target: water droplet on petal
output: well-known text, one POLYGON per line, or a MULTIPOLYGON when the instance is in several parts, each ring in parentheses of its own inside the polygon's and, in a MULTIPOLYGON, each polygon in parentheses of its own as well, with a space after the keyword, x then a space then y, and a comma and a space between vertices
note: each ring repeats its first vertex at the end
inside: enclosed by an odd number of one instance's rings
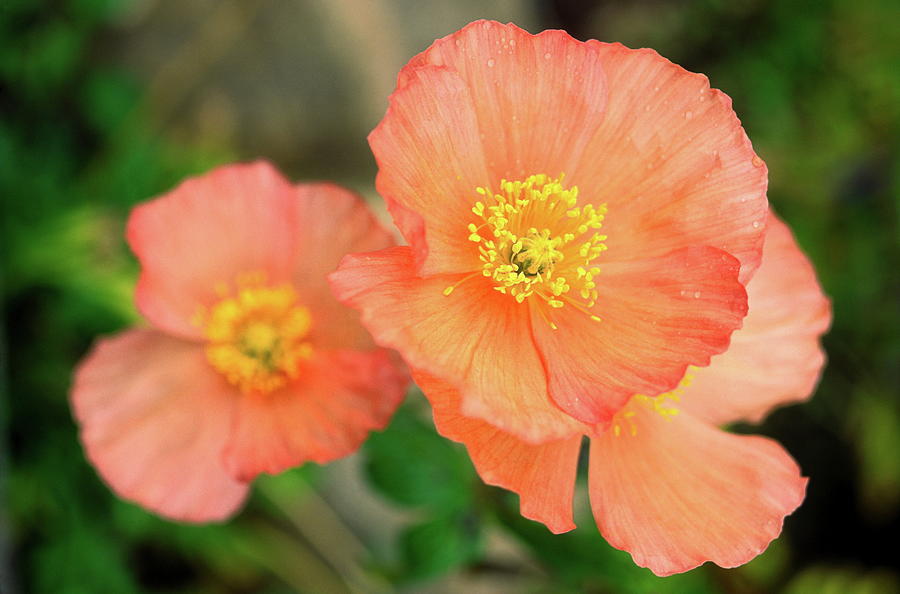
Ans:
POLYGON ((509 41, 509 45, 514 47, 516 43, 515 39, 510 39, 509 41))
POLYGON ((495 64, 495 60, 492 58, 487 61, 487 65, 489 68, 494 66, 495 64))
POLYGON ((760 167, 764 165, 764 164, 763 160, 759 157, 755 155, 754 156, 752 160, 752 164, 756 167, 760 167))
POLYGON ((684 113, 684 118, 688 120, 692 119, 693 116, 693 112, 689 110, 684 113))
POLYGON ((693 293, 693 296, 695 299, 699 299, 701 296, 701 292, 699 291, 697 291, 693 293))
POLYGON ((550 59, 551 58, 551 54, 552 53, 548 52, 544 54, 544 58, 546 59, 550 59))
POLYGON ((754 221, 752 224, 753 228, 759 228, 760 226, 760 222, 758 221, 754 221))

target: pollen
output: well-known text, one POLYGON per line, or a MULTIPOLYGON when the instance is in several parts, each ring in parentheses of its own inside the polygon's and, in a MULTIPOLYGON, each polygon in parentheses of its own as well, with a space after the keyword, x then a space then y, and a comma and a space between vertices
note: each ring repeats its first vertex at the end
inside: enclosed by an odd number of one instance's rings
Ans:
MULTIPOLYGON (((600 271, 592 262, 605 250, 605 236, 598 233, 606 212, 606 205, 579 204, 578 187, 565 188, 562 176, 554 178, 539 173, 517 181, 501 180, 497 193, 485 187, 475 188, 479 198, 471 210, 478 219, 467 227, 468 240, 476 243, 482 267, 480 273, 492 281, 495 289, 521 304, 534 296, 553 309, 572 306, 596 321, 600 319, 589 311, 595 304, 598 296, 595 280, 600 271)), ((456 286, 445 289, 445 295, 449 295, 456 286)))
POLYGON ((693 373, 697 368, 693 366, 689 366, 684 376, 679 383, 673 390, 654 396, 648 396, 640 394, 633 396, 626 406, 614 417, 611 427, 616 437, 622 435, 623 431, 632 436, 637 435, 638 430, 633 418, 637 415, 633 407, 640 406, 658 414, 670 422, 680 412, 676 405, 680 402, 685 389, 690 385, 694 377, 693 373))
POLYGON ((306 340, 311 324, 310 310, 298 303, 296 292, 289 286, 270 287, 249 285, 239 288, 235 295, 223 298, 200 317, 207 340, 206 355, 213 367, 224 375, 227 380, 246 393, 267 393, 283 386, 289 381, 298 377, 301 362, 311 355, 312 347, 306 340))

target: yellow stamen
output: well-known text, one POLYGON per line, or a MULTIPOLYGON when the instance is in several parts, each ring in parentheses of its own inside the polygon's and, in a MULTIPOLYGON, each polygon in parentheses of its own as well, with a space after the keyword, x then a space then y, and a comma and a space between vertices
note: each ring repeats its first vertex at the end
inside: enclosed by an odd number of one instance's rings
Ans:
POLYGON ((452 285, 445 288, 442 292, 444 296, 448 296, 458 287, 466 281, 474 277, 480 273, 478 272, 474 272, 464 277, 452 285))
POLYGON ((640 394, 634 395, 625 407, 617 413, 612 422, 612 428, 615 436, 619 437, 623 432, 623 428, 627 426, 628 434, 632 436, 637 435, 637 426, 633 419, 636 414, 634 406, 639 405, 660 415, 669 422, 681 411, 674 405, 680 402, 685 388, 690 385, 693 378, 693 371, 697 368, 690 366, 676 388, 669 392, 663 393, 652 397, 640 394))
POLYGON ((311 355, 311 345, 304 341, 310 329, 311 321, 309 310, 298 303, 295 291, 289 286, 270 287, 260 286, 256 283, 239 281, 237 293, 231 297, 225 297, 201 315, 198 321, 203 327, 207 339, 206 354, 212 366, 224 375, 228 381, 246 392, 267 393, 280 387, 298 376, 300 363, 311 355))
MULTIPOLYGON (((480 220, 467 226, 468 239, 478 244, 483 276, 490 278, 499 292, 509 295, 519 304, 535 294, 551 308, 560 308, 568 304, 597 322, 601 320, 591 312, 598 295, 594 278, 601 271, 590 264, 607 248, 603 242, 607 237, 595 232, 601 227, 607 205, 578 204, 578 187, 567 188, 562 185, 563 176, 554 179, 544 174, 530 176, 521 181, 500 180, 500 192, 495 193, 484 187, 475 188, 480 199, 471 210, 480 220)), ((457 285, 443 291, 448 296, 457 285)))

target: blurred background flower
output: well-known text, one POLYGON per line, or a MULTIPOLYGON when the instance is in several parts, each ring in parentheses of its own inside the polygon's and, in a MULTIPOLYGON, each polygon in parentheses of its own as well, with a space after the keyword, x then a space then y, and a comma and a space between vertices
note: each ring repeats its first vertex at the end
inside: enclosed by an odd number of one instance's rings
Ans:
POLYGON ((667 0, 612 1, 534 0, 419 2, 412 0, 193 0, 3 0, 0 4, 0 283, 4 316, 0 351, 0 592, 488 592, 890 592, 900 589, 900 567, 891 543, 900 528, 900 311, 895 300, 900 292, 900 86, 895 2, 888 0, 771 1, 667 0), (373 436, 359 455, 322 469, 313 465, 261 480, 245 511, 229 524, 195 527, 166 522, 114 497, 84 459, 66 401, 73 366, 97 336, 124 328, 138 319, 130 297, 138 266, 123 241, 124 220, 131 205, 168 190, 181 178, 229 161, 268 157, 293 179, 330 179, 360 191, 380 208, 373 187, 375 166, 364 138, 382 116, 401 65, 434 40, 480 17, 514 22, 533 32, 559 26, 575 36, 652 47, 729 94, 757 151, 770 168, 769 197, 810 256, 834 305, 834 326, 824 342, 830 361, 813 401, 774 412, 758 431, 782 441, 811 479, 805 504, 786 522, 785 533, 762 557, 737 571, 708 567, 664 580, 634 566, 627 554, 609 548, 592 526, 581 483, 578 531, 558 537, 519 515, 515 496, 480 483, 462 449, 436 435, 421 396, 413 392, 387 432, 373 436))

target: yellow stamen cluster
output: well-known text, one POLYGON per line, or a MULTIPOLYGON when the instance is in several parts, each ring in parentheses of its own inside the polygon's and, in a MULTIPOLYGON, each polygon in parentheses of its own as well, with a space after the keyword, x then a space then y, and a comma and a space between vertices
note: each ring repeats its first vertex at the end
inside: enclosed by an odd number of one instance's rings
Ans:
POLYGON ((660 415, 669 421, 681 411, 674 405, 680 402, 684 389, 690 385, 693 379, 693 372, 696 368, 691 365, 676 388, 669 392, 663 393, 652 397, 639 394, 633 396, 629 402, 615 417, 612 424, 613 433, 616 437, 621 436, 624 424, 628 426, 628 433, 632 436, 637 435, 637 426, 632 418, 637 414, 633 408, 637 404, 660 415))
MULTIPOLYGON (((598 298, 594 278, 600 271, 591 263, 607 247, 602 243, 607 237, 596 232, 602 225, 607 206, 578 205, 578 187, 567 188, 562 185, 563 175, 556 179, 541 174, 529 176, 522 181, 501 180, 499 192, 495 193, 484 187, 475 188, 481 198, 471 210, 481 220, 468 226, 468 239, 478 244, 483 276, 493 279, 495 290, 511 296, 520 303, 535 294, 553 308, 560 308, 568 303, 596 319, 587 309, 592 308, 598 298)), ((449 286, 445 292, 448 296, 454 288, 449 286)))
POLYGON ((206 352, 210 364, 244 392, 267 393, 280 387, 298 376, 300 363, 311 355, 311 345, 304 341, 311 326, 310 310, 298 304, 296 292, 289 286, 272 287, 246 286, 237 291, 236 295, 222 299, 202 316, 205 335, 208 340, 206 352))

